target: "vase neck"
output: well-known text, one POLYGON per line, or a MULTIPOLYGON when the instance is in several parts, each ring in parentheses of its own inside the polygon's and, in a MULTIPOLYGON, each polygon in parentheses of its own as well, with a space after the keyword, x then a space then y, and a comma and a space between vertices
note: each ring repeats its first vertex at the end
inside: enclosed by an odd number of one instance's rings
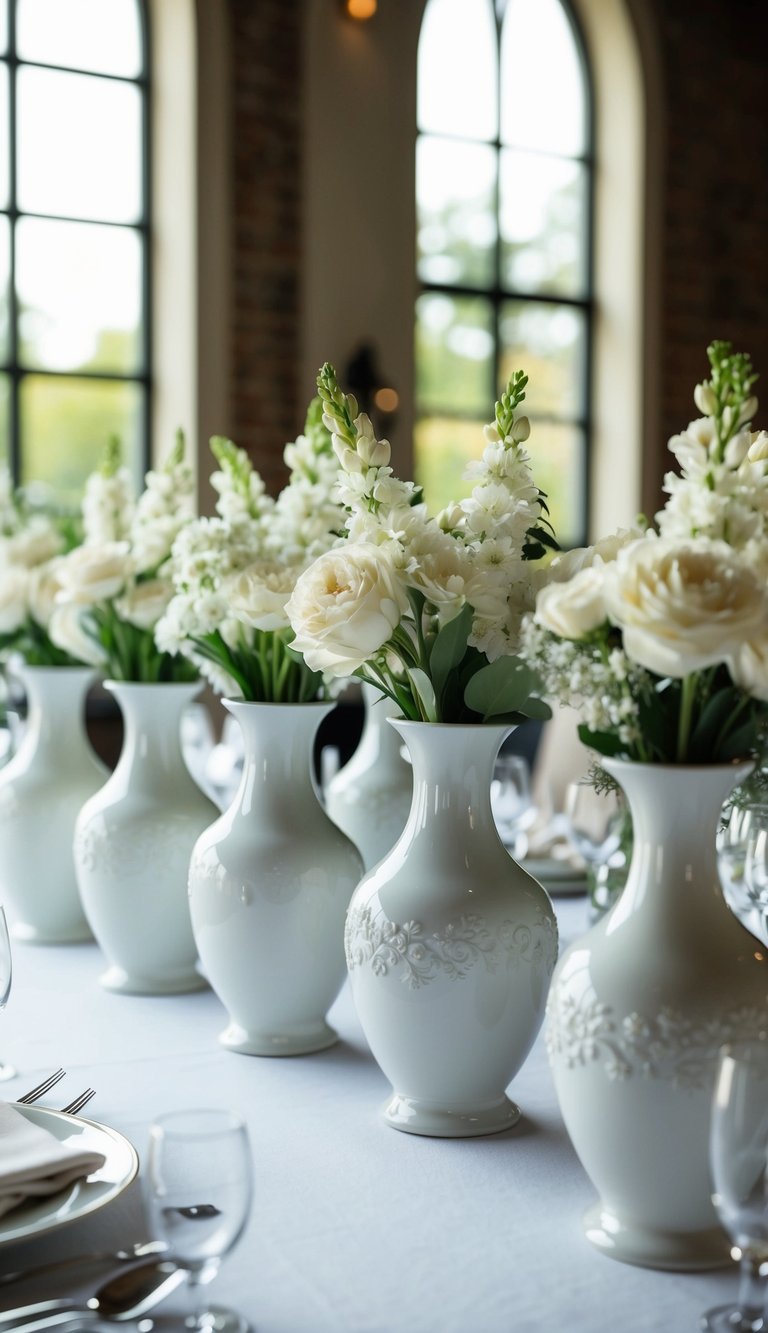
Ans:
POLYGON ((373 764, 378 760, 384 762, 399 758, 403 740, 389 724, 389 719, 399 716, 399 710, 396 704, 370 685, 364 682, 362 690, 365 708, 365 716, 362 734, 355 755, 359 763, 373 764))
POLYGON ((169 781, 192 783, 181 749, 181 720, 183 712, 199 691, 198 684, 107 682, 106 687, 119 703, 124 723, 124 739, 116 770, 116 775, 129 776, 140 782, 145 791, 167 789, 169 781))
POLYGON ((68 750, 72 747, 90 749, 85 726, 85 698, 96 674, 88 668, 38 668, 24 667, 14 672, 23 684, 27 700, 27 718, 23 741, 24 748, 33 748, 40 754, 68 750))
POLYGON ((243 771, 236 799, 238 810, 245 815, 256 809, 264 820, 282 825, 298 809, 311 817, 314 810, 319 808, 312 770, 314 739, 321 720, 333 709, 333 704, 272 704, 225 700, 225 706, 237 720, 243 737, 244 753, 243 771))
POLYGON ((494 763, 501 743, 510 730, 509 726, 445 724, 410 722, 393 719, 390 724, 405 740, 413 767, 413 798, 406 832, 413 836, 428 828, 434 832, 452 833, 459 826, 496 836, 496 825, 492 814, 490 792, 494 763))

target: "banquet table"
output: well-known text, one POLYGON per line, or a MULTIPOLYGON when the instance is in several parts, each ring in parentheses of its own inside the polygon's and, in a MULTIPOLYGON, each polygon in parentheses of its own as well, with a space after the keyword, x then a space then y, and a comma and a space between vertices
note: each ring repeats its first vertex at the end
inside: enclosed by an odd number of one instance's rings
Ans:
MULTIPOLYGON (((542 1036, 509 1090, 524 1114, 514 1130, 474 1140, 439 1140, 399 1133, 378 1114, 390 1087, 369 1053, 346 985, 330 1014, 341 1041, 326 1052, 300 1058, 270 1059, 237 1055, 217 1044, 226 1014, 211 990, 180 996, 132 997, 105 992, 97 982, 105 963, 96 944, 44 947, 16 944, 12 996, 0 1020, 0 1055, 16 1064, 18 1075, 0 1093, 11 1101, 61 1063, 68 1075, 41 1103, 59 1108, 84 1086, 98 1092, 83 1114, 126 1135, 144 1159, 149 1125, 157 1113, 188 1107, 223 1106, 239 1112, 247 1121, 253 1154, 254 1202, 248 1228, 209 1290, 211 1298, 238 1308, 260 1333, 536 1333, 556 1327, 584 1333, 680 1333, 698 1328, 702 1310, 736 1297, 736 1273, 668 1273, 626 1266, 595 1251, 582 1234, 581 1215, 595 1197, 561 1122, 542 1036)), ((53 1259, 124 1247, 149 1235, 142 1203, 141 1170, 137 1179, 107 1207, 46 1234, 0 1246, 0 1275, 53 1259)), ((81 1271, 76 1267, 0 1287, 0 1309, 74 1290, 90 1292, 106 1270, 81 1271)), ((563 948, 587 927, 584 897, 555 899, 563 948)), ((161 1307, 165 1315, 187 1309, 182 1290, 161 1307)))

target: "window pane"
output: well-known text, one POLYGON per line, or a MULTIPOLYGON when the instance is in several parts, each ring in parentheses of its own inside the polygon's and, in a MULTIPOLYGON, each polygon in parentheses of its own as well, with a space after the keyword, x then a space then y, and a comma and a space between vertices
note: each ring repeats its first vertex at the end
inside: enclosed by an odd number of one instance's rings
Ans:
POLYGON ((488 147, 424 136, 417 143, 417 188, 419 275, 423 281, 453 285, 488 286, 493 284, 496 231, 495 212, 496 151, 488 147))
POLYGON ((502 269, 504 286, 523 292, 543 292, 580 296, 586 286, 586 170, 576 162, 505 150, 501 153, 500 174, 500 228, 502 240, 502 269))
POLYGON ((531 435, 526 445, 531 458, 534 481, 547 496, 550 519, 560 546, 565 550, 584 543, 586 539, 585 520, 585 444, 583 431, 575 425, 538 420, 531 416, 531 435))
POLYGON ((140 330, 142 281, 142 251, 139 233, 111 227, 34 219, 20 219, 17 232, 17 285, 20 308, 20 355, 24 364, 55 370, 84 369, 133 373, 141 370, 140 330))
POLYGON ((5 217, 0 217, 0 360, 7 361, 9 357, 9 318, 10 314, 9 301, 10 269, 10 227, 9 220, 5 217))
POLYGON ((7 208, 9 201, 9 93, 8 66, 3 60, 0 64, 0 207, 7 208))
POLYGON ((417 300, 416 321, 416 366, 417 400, 420 408, 426 412, 439 410, 464 414, 485 413, 492 409, 493 361, 492 311, 489 301, 478 298, 454 298, 439 294, 424 294, 417 300))
POLYGON ((501 53, 501 137, 503 142, 526 148, 575 155, 585 152, 587 127, 586 102, 583 72, 571 25, 560 0, 509 0, 502 28, 501 53))
POLYGON ((141 72, 142 46, 137 0, 65 0, 17 0, 17 41, 20 58, 34 62, 67 66, 135 78, 141 72))
POLYGON ((6 467, 10 466, 10 453, 9 449, 10 431, 10 381, 8 375, 0 374, 0 465, 6 467))
POLYGON ((7 0, 0 0, 0 54, 4 54, 7 50, 8 32, 8 5, 7 0))
POLYGON ((115 434, 121 438, 126 465, 132 469, 138 483, 143 465, 141 459, 143 390, 135 384, 29 375, 23 379, 20 392, 21 433, 24 440, 22 482, 39 481, 51 485, 64 503, 78 503, 86 476, 100 463, 108 437, 115 434))
POLYGON ((418 51, 418 125, 421 130, 450 134, 472 139, 491 140, 497 137, 497 52, 496 31, 491 0, 428 0, 421 28, 418 51))
POLYGON ((414 474, 416 482, 424 488, 424 498, 431 513, 436 514, 451 502, 469 495, 474 482, 465 479, 463 474, 470 459, 480 458, 485 446, 483 427, 487 418, 479 417, 474 422, 436 415, 422 419, 416 425, 414 441, 414 474))
POLYGON ((500 361, 501 389, 515 369, 523 369, 529 376, 525 404, 526 410, 568 417, 583 415, 584 372, 586 331, 584 313, 568 307, 509 301, 501 309, 500 332, 502 347, 500 361))
POLYGON ((112 221, 135 222, 141 214, 141 100, 138 87, 100 78, 21 67, 18 76, 19 130, 19 199, 22 210, 112 221))

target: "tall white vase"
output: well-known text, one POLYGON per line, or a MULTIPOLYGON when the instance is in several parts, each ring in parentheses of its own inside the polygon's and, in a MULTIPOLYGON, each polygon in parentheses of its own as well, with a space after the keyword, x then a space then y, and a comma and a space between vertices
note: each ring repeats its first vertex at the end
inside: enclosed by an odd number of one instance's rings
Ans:
POLYGON ((768 1024, 768 964, 767 955, 724 904, 717 870, 715 836, 722 806, 731 789, 749 773, 749 765, 701 767, 647 765, 600 760, 625 789, 633 817, 634 845, 627 885, 613 909, 563 955, 553 979, 547 1022, 549 1054, 562 1114, 577 1153, 600 1197, 585 1215, 584 1228, 590 1241, 606 1254, 626 1262, 666 1269, 706 1268, 728 1263, 730 1243, 718 1223, 711 1197, 708 1150, 710 1114, 718 1047, 728 1040, 753 1036, 768 1024))
POLYGON ((338 1037, 325 1018, 344 981, 343 931, 346 908, 363 869, 360 854, 323 811, 315 792, 310 770, 314 733, 333 704, 274 704, 224 700, 244 735, 244 763, 240 784, 230 807, 197 841, 190 864, 189 891, 194 930, 205 972, 231 1018, 220 1040, 225 1047, 244 1054, 266 1056, 307 1054, 330 1046, 338 1037))
POLYGON ((383 1114, 390 1125, 406 1132, 446 1137, 466 1137, 493 1133, 515 1125, 521 1113, 505 1091, 523 1063, 539 1031, 557 948, 557 926, 546 890, 512 859, 498 837, 490 803, 491 774, 498 749, 510 727, 390 722, 407 743, 413 765, 413 800, 406 828, 390 853, 362 880, 350 904, 346 932, 346 953, 355 1004, 372 1053, 395 1090, 383 1114))
POLYGON ((75 826, 74 853, 83 906, 94 934, 110 965, 100 980, 105 989, 132 994, 160 994, 188 992, 207 985, 198 968, 187 895, 187 871, 195 839, 217 814, 217 807, 198 789, 183 760, 180 739, 181 714, 200 689, 199 684, 110 682, 104 684, 119 702, 125 725, 124 743, 116 768, 103 787, 82 808, 75 826))
POLYGON ((108 771, 90 747, 84 720, 85 697, 96 676, 90 668, 29 666, 14 663, 13 670, 25 689, 28 707, 27 721, 18 750, 0 772, 0 897, 7 904, 15 938, 39 944, 67 943, 91 938, 79 895, 72 852, 73 828, 82 803, 103 783, 108 771))
POLYGON ((387 719, 397 713, 397 706, 368 683, 362 683, 362 690, 365 712, 364 726, 359 745, 349 761, 330 781, 325 796, 326 809, 331 818, 353 842, 361 853, 366 870, 371 869, 392 847, 402 832, 409 814, 412 792, 412 767, 402 755, 402 740, 389 725, 387 719))

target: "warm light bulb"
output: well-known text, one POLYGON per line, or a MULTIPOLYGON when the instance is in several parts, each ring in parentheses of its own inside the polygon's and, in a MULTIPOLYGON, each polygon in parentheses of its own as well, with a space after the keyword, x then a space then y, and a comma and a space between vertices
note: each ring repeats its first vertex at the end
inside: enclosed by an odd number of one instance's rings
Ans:
POLYGON ((356 20, 365 21, 371 19, 375 14, 377 10, 377 0, 345 0, 344 6, 345 12, 349 18, 356 20))
POLYGON ((397 408, 399 404, 399 395, 393 388, 387 387, 381 387, 374 393, 374 405, 381 411, 385 413, 393 413, 397 408))

